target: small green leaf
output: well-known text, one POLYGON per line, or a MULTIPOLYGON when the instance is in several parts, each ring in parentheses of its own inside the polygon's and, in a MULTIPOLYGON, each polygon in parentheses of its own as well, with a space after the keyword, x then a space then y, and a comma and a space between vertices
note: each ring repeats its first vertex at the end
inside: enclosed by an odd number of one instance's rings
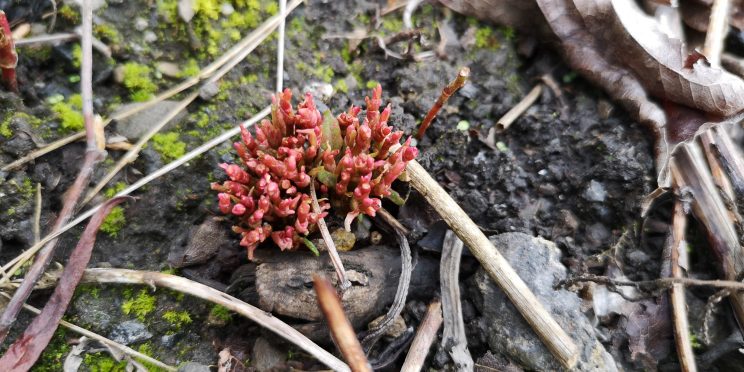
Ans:
POLYGON ((304 237, 301 238, 301 239, 308 249, 313 252, 316 256, 319 256, 319 252, 317 248, 312 241, 304 237))
POLYGON ((343 139, 341 135, 341 131, 337 120, 333 116, 329 110, 324 113, 324 120, 322 124, 322 130, 323 146, 327 143, 331 145, 331 149, 340 149, 343 145, 343 139))
POLYGON ((336 183, 336 175, 323 169, 317 172, 317 178, 320 182, 328 187, 335 187, 336 183))
POLYGON ((401 197, 399 193, 398 194, 395 190, 391 190, 390 189, 391 193, 387 198, 397 205, 401 206, 405 204, 405 200, 401 197))

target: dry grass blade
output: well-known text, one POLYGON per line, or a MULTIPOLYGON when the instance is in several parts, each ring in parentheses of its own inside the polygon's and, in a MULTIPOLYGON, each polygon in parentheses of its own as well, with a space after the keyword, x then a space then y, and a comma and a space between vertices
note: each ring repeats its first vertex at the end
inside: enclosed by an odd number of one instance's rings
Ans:
POLYGON ((15 42, 16 47, 21 46, 33 45, 37 44, 56 43, 74 40, 78 39, 79 35, 72 33, 58 33, 60 34, 42 35, 20 39, 15 42))
POLYGON ((135 284, 166 288, 187 294, 222 306, 252 320, 309 353, 331 369, 338 371, 349 371, 349 367, 340 360, 310 340, 295 329, 268 313, 215 289, 188 279, 172 275, 154 272, 119 269, 87 269, 83 281, 88 283, 123 284, 135 284))
MULTIPOLYGON (((52 228, 53 234, 61 229, 73 215, 75 207, 94 170, 95 166, 104 156, 103 149, 106 143, 100 143, 93 112, 92 99, 92 12, 90 0, 84 0, 82 7, 82 41, 81 86, 82 106, 87 145, 84 159, 76 179, 65 194, 62 208, 52 228)), ((29 270, 18 290, 15 292, 6 309, 0 317, 0 343, 4 341, 22 306, 30 294, 33 288, 48 266, 55 251, 57 239, 49 239, 47 243, 39 253, 36 260, 29 270)), ((27 250, 24 254, 29 253, 33 255, 36 251, 27 250)), ((7 273, 3 280, 8 278, 7 273)))
POLYGON ((436 338, 437 333, 443 322, 440 300, 436 299, 428 306, 425 317, 421 323, 400 372, 416 372, 420 371, 433 342, 436 338))
POLYGON ((707 58, 711 65, 717 67, 721 65, 721 57, 724 46, 724 40, 728 30, 729 14, 731 7, 731 0, 714 0, 711 9, 710 18, 703 49, 703 53, 707 58))
MULTIPOLYGON (((149 108, 162 101, 170 98, 194 86, 203 80, 210 78, 224 65, 232 60, 247 48, 254 48, 274 30, 283 18, 277 15, 270 18, 260 26, 232 47, 217 59, 200 70, 198 74, 183 81, 177 85, 159 94, 151 100, 119 112, 114 113, 102 123, 104 127, 114 121, 128 117, 149 108)), ((85 137, 85 132, 79 132, 51 143, 43 148, 34 151, 4 166, 0 170, 9 171, 17 168, 30 161, 85 137)), ((287 15, 301 4, 303 0, 294 0, 287 5, 287 15)))
POLYGON ((279 13, 282 17, 279 25, 278 32, 277 57, 276 86, 276 92, 281 92, 283 88, 284 68, 285 31, 286 15, 286 0, 279 0, 279 13))
POLYGON ((444 325, 442 340, 442 345, 451 356, 457 370, 469 371, 473 369, 474 363, 467 347, 467 341, 462 313, 462 307, 460 299, 459 271, 460 267, 460 260, 464 244, 452 231, 448 230, 445 235, 442 251, 440 271, 441 294, 442 309, 444 325))
MULTIPOLYGON (((351 283, 348 279, 344 267, 337 250, 334 242, 323 217, 318 220, 318 226, 327 249, 338 278, 340 288, 342 292, 351 287, 351 283)), ((314 187, 314 179, 310 184, 310 193, 312 200, 312 204, 313 212, 319 214, 322 212, 319 205, 314 187)))
MULTIPOLYGON (((64 320, 60 320, 60 325, 74 332, 114 348, 131 357, 139 359, 168 371, 176 371, 177 368, 164 363, 149 356, 141 353, 125 345, 116 342, 91 331, 64 320)), ((41 313, 41 310, 27 304, 24 304, 24 309, 37 315, 41 313)), ((12 298, 7 293, 0 292, 1 295, 8 299, 12 298)))
POLYGON ((579 350, 571 339, 546 310, 504 257, 462 209, 417 161, 413 160, 408 163, 407 170, 411 183, 437 211, 450 227, 467 246, 496 284, 500 287, 551 352, 562 365, 570 369, 577 364, 579 350))
MULTIPOLYGON (((128 195, 155 179, 173 170, 218 145, 237 135, 240 131, 239 125, 231 129, 209 141, 186 154, 182 157, 166 165, 147 176, 141 179, 115 195, 115 197, 128 195)), ((6 283, 10 280, 10 276, 47 243, 54 240, 60 235, 93 215, 101 206, 100 204, 82 213, 72 221, 61 227, 45 237, 39 242, 31 247, 27 250, 7 263, 2 268, 3 275, 0 279, 0 284, 6 283)), ((251 126, 265 117, 271 112, 271 106, 265 108, 250 119, 242 124, 247 127, 251 126)))
POLYGON ((327 279, 315 273, 313 280, 319 306, 323 313, 330 329, 333 339, 347 362, 352 371, 372 371, 371 366, 367 360, 361 345, 358 340, 350 322, 345 314, 339 297, 332 285, 327 279))
POLYGON ((40 222, 41 218, 42 203, 41 184, 37 182, 36 187, 35 204, 34 217, 33 221, 34 221, 33 227, 34 243, 38 243, 41 238, 40 222))

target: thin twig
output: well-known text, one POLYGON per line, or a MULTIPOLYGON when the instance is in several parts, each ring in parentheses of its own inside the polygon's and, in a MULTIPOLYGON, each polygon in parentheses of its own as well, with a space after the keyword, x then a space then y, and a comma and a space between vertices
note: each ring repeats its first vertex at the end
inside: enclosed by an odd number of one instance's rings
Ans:
POLYGON ((421 323, 404 362, 400 372, 416 372, 420 371, 428 354, 432 344, 436 338, 437 333, 443 322, 441 306, 439 299, 434 299, 429 305, 425 316, 421 323))
POLYGON ((712 5, 708 27, 704 44, 703 53, 712 66, 720 66, 721 62, 721 56, 724 46, 724 42, 728 29, 729 8, 731 7, 730 0, 714 0, 712 5))
POLYGON ((638 281, 622 280, 613 279, 606 276, 601 276, 590 274, 582 274, 560 281, 555 287, 569 287, 582 282, 591 282, 599 284, 617 286, 628 286, 644 291, 657 291, 671 288, 673 284, 680 284, 691 287, 706 287, 726 289, 732 291, 744 291, 744 283, 730 280, 706 280, 687 278, 662 278, 651 280, 638 281))
POLYGON ((338 371, 349 371, 349 367, 340 360, 319 346, 295 329, 268 313, 216 289, 185 278, 158 272, 154 272, 120 269, 101 268, 97 269, 87 269, 82 281, 87 283, 118 284, 136 284, 166 288, 193 296, 222 306, 232 311, 248 318, 299 347, 313 356, 328 367, 338 371))
MULTIPOLYGON (((144 177, 115 195, 115 197, 128 195, 150 182, 173 170, 204 153, 214 147, 226 141, 240 133, 240 127, 236 126, 186 154, 180 158, 162 167, 156 171, 144 177)), ((10 275, 15 272, 45 244, 55 239, 60 235, 88 218, 92 215, 100 208, 102 203, 82 213, 72 221, 63 226, 46 236, 38 243, 34 245, 27 250, 4 265, 1 272, 6 273, 0 280, 0 284, 4 283, 10 280, 10 275)), ((242 123, 246 127, 251 126, 265 117, 272 111, 269 105, 252 118, 242 123)))
MULTIPOLYGON (((351 287, 351 284, 347 277, 344 267, 337 250, 334 242, 325 222, 324 218, 319 218, 318 222, 318 226, 325 243, 327 249, 338 278, 340 288, 342 292, 351 287)), ((310 193, 312 200, 312 205, 314 213, 319 214, 322 212, 319 205, 314 187, 314 179, 310 184, 310 193)))
POLYGON ((332 337, 341 353, 344 357, 352 371, 373 371, 368 361, 357 338, 353 328, 348 318, 344 312, 342 304, 338 294, 329 280, 315 273, 313 277, 314 288, 316 292, 318 304, 322 311, 330 329, 332 337))
MULTIPOLYGON (((61 229, 73 215, 74 209, 97 164, 104 156, 105 141, 100 144, 97 126, 93 116, 92 95, 92 9, 90 5, 90 0, 84 0, 82 8, 83 31, 82 44, 81 82, 82 108, 87 142, 85 158, 73 185, 66 191, 62 209, 52 229, 53 233, 61 229)), ((10 329, 28 296, 50 262, 58 241, 53 238, 39 253, 36 260, 27 273, 22 284, 14 294, 0 318, 0 344, 4 341, 10 329)), ((30 249, 23 253, 31 253, 30 249)))
POLYGON ((562 327, 552 317, 514 270, 509 263, 477 226, 462 209, 416 160, 411 160, 406 167, 411 183, 434 208, 450 227, 467 246, 496 284, 500 287, 551 352, 565 368, 571 369, 578 362, 578 348, 562 327))
MULTIPOLYGON (((127 346, 116 342, 98 334, 69 322, 61 319, 60 325, 74 332, 112 347, 134 358, 141 359, 150 364, 152 364, 169 371, 176 371, 177 368, 164 363, 127 346)), ((42 311, 30 305, 24 304, 24 309, 37 315, 42 311)), ((1 295, 9 299, 12 297, 4 292, 0 292, 1 295)))
POLYGON ((395 234, 400 246, 401 252, 401 271, 394 301, 382 321, 369 331, 362 341, 365 352, 368 353, 378 340, 393 323, 396 318, 400 315, 405 305, 410 284, 413 267, 412 264, 411 250, 408 240, 401 230, 394 227, 395 234))
POLYGON ((279 0, 279 11, 281 16, 281 20, 278 29, 277 56, 276 86, 276 91, 281 92, 283 88, 284 56, 285 42, 286 4, 286 0, 279 0))
POLYGON ((464 244, 449 228, 445 235, 441 257, 440 274, 442 310, 444 321, 444 327, 442 339, 442 345, 452 358, 457 371, 473 371, 474 363, 468 350, 461 305, 459 279, 460 261, 464 244))
MULTIPOLYGON (((104 127, 115 121, 120 120, 147 109, 164 100, 168 99, 209 78, 219 69, 243 51, 263 39, 278 26, 281 17, 277 15, 269 19, 214 61, 200 70, 198 74, 187 79, 175 86, 159 94, 151 100, 138 105, 131 106, 125 110, 114 113, 102 123, 104 127)), ((34 151, 1 168, 5 172, 15 169, 28 162, 68 144, 81 139, 85 136, 85 132, 79 132, 53 142, 43 148, 34 151)), ((294 0, 288 4, 287 14, 298 6, 303 0, 294 0)))
POLYGON ((419 141, 422 139, 424 134, 437 114, 450 97, 452 95, 458 90, 464 86, 470 74, 470 69, 467 67, 462 67, 458 73, 457 77, 448 85, 443 89, 435 104, 429 111, 420 125, 416 137, 419 141))
POLYGON ((533 105, 535 101, 539 98, 542 92, 542 84, 537 84, 518 104, 513 107, 497 121, 496 127, 497 131, 502 132, 508 129, 509 126, 524 113, 527 109, 533 105))
MULTIPOLYGON (((672 308, 672 318, 674 326, 674 334, 680 367, 683 372, 693 372, 697 371, 695 359, 690 340, 689 332, 688 316, 685 295, 685 288, 683 284, 675 283, 670 287, 670 300, 672 308)), ((686 250, 685 233, 687 225, 687 216, 684 211, 683 202, 679 200, 675 200, 672 219, 672 227, 667 246, 670 251, 670 273, 672 278, 683 278, 684 275, 681 264, 686 261, 686 257, 681 256, 686 254, 686 250)))
POLYGON ((41 182, 36 184, 35 209, 34 214, 33 225, 34 243, 38 243, 41 237, 40 224, 42 205, 41 182))
POLYGON ((20 39, 15 42, 16 46, 29 46, 38 44, 55 43, 70 41, 79 39, 79 35, 75 33, 59 33, 57 34, 42 35, 26 38, 20 39))

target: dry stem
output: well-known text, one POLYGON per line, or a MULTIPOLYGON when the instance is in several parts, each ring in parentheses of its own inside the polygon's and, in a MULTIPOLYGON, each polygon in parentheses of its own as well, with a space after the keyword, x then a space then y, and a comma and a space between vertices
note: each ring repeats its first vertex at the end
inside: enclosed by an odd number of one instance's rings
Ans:
POLYGON ((345 314, 339 297, 329 280, 317 274, 313 274, 313 280, 319 306, 323 313, 330 329, 333 339, 347 362, 352 371, 373 371, 368 361, 357 338, 352 326, 345 314))
POLYGON ((709 62, 714 66, 720 66, 721 62, 721 56, 724 46, 724 42, 728 29, 728 21, 730 6, 731 8, 730 0, 714 0, 711 10, 703 51, 709 62))
POLYGON ((425 132, 430 125, 432 121, 440 110, 450 97, 452 95, 458 90, 464 86, 470 74, 470 70, 467 66, 460 69, 460 70, 456 78, 448 85, 443 89, 439 97, 434 105, 427 114, 419 127, 416 137, 419 141, 422 139, 425 132))
POLYGON ((542 84, 537 84, 524 98, 497 121, 496 130, 500 132, 504 131, 530 107, 531 107, 540 96, 542 91, 542 84))
MULTIPOLYGON (((82 8, 82 16, 83 20, 82 35, 81 91, 87 147, 83 164, 73 184, 67 191, 65 195, 62 209, 52 229, 53 233, 61 229, 73 215, 74 209, 97 163, 103 158, 105 142, 100 144, 96 134, 97 130, 93 115, 92 98, 92 11, 89 0, 84 0, 82 8)), ((29 270, 23 282, 8 304, 0 319, 0 344, 5 339, 20 310, 37 282, 50 262, 57 244, 57 239, 52 239, 39 253, 36 260, 29 270)))
POLYGON ((578 362, 578 348, 571 339, 545 309, 526 285, 519 277, 507 261, 462 209, 428 173, 419 163, 414 160, 408 163, 407 170, 413 185, 437 211, 450 227, 468 247, 497 285, 501 288, 551 352, 564 367, 570 369, 578 362))
MULTIPOLYGON (((672 308, 672 318, 674 326, 674 332, 675 342, 681 369, 684 372, 696 372, 696 363, 689 336, 689 327, 684 285, 679 283, 673 283, 670 289, 670 300, 672 308)), ((670 249, 670 273, 672 278, 683 278, 684 274, 681 265, 682 262, 686 261, 686 257, 680 257, 686 254, 685 231, 687 226, 687 217, 684 211, 683 204, 681 200, 675 200, 672 219, 672 230, 669 239, 668 245, 670 249)))
POLYGON ((437 333, 443 322, 441 306, 439 299, 434 299, 429 305, 425 316, 421 323, 401 369, 401 372, 416 372, 420 371, 428 354, 432 344, 436 338, 437 333))
MULTIPOLYGON (((347 277, 344 267, 337 250, 334 242, 323 217, 318 220, 318 226, 335 270, 338 277, 339 285, 342 292, 351 287, 351 284, 347 277)), ((322 212, 318 203, 313 181, 310 182, 310 193, 312 200, 312 205, 314 213, 320 214, 322 212)))
POLYGON ((295 329, 268 313, 218 290, 188 279, 172 275, 154 272, 119 269, 87 269, 83 278, 83 282, 91 283, 118 284, 138 284, 166 288, 180 292, 215 303, 250 319, 296 345, 316 358, 328 367, 338 371, 349 371, 348 366, 340 360, 314 343, 295 329))
POLYGON ((440 275, 442 302, 442 309, 444 321, 444 327, 442 339, 442 345, 450 355, 457 371, 473 371, 474 363, 468 350, 460 296, 459 275, 461 256, 464 244, 451 230, 447 230, 445 235, 441 258, 440 275))

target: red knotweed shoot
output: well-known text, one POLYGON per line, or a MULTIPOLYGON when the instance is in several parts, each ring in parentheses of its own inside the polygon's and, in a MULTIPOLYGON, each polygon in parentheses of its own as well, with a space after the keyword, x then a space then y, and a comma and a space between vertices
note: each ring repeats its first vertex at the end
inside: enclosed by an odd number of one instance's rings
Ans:
POLYGON ((16 74, 15 69, 17 65, 18 57, 15 48, 10 27, 5 12, 0 9, 0 61, 1 79, 4 86, 8 89, 14 92, 18 91, 16 79, 16 74))
POLYGON ((213 183, 212 188, 218 192, 218 206, 223 213, 235 216, 239 222, 232 229, 242 235, 241 245, 246 247, 250 259, 256 247, 269 238, 282 250, 295 249, 308 240, 303 237, 315 230, 318 220, 326 215, 330 205, 328 199, 320 199, 321 213, 312 212, 309 190, 310 182, 314 182, 321 193, 347 212, 345 225, 348 230, 354 218, 362 214, 373 216, 381 206, 381 198, 398 196, 391 188, 392 183, 405 171, 406 164, 417 156, 418 150, 410 145, 410 138, 394 152, 389 152, 392 147, 399 144, 404 132, 395 130, 387 124, 391 109, 389 105, 380 112, 382 88, 378 85, 373 91, 372 98, 366 97, 367 111, 360 121, 361 108, 353 106, 335 118, 327 111, 324 117, 317 108, 309 92, 295 110, 291 103, 292 92, 287 89, 273 97, 272 120, 263 120, 253 134, 241 127, 242 141, 233 144, 242 164, 221 164, 229 179, 221 183, 213 183))

